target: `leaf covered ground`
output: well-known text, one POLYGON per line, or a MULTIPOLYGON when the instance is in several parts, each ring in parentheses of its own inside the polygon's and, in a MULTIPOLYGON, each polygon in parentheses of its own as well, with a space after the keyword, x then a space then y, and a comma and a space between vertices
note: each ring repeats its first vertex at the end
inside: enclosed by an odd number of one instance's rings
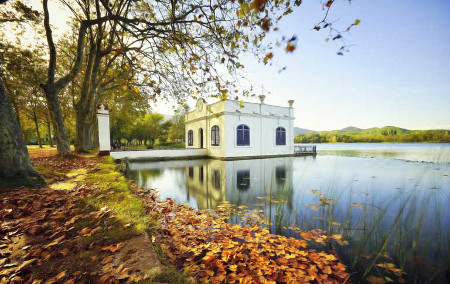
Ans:
POLYGON ((171 199, 159 200, 155 192, 139 189, 115 170, 115 166, 111 161, 92 156, 78 156, 67 158, 46 155, 42 157, 33 155, 33 162, 38 170, 45 176, 48 186, 42 189, 23 188, 2 190, 0 202, 0 283, 226 283, 345 283, 349 277, 345 267, 332 252, 317 251, 309 247, 309 233, 305 233, 305 239, 295 239, 272 234, 266 229, 256 226, 246 226, 227 223, 227 215, 195 210, 185 205, 178 205, 171 199))
POLYGON ((4 189, 0 193, 0 283, 119 283, 126 282, 167 283, 181 283, 186 282, 181 274, 161 264, 154 250, 148 234, 154 228, 156 221, 148 214, 141 199, 132 193, 132 185, 119 173, 115 171, 115 165, 100 158, 76 156, 67 158, 46 155, 42 157, 33 157, 34 166, 44 175, 47 182, 47 188, 35 189, 30 188, 4 189), (138 251, 136 243, 141 247, 138 251))
MULTIPOLYGON (((197 211, 185 205, 177 205, 171 198, 164 201, 148 202, 153 211, 161 213, 160 226, 156 239, 161 245, 172 264, 181 269, 187 274, 201 283, 343 283, 349 278, 349 274, 345 272, 345 266, 339 262, 336 256, 330 253, 320 252, 308 248, 308 241, 271 234, 267 229, 256 227, 245 227, 241 225, 227 223, 227 219, 206 211, 197 211)), ((158 200, 153 196, 151 200, 158 200)))

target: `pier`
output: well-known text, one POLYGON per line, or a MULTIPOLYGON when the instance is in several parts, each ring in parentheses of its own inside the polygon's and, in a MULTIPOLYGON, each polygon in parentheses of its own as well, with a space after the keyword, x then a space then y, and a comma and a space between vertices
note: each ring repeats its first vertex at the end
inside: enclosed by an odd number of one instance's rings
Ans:
POLYGON ((294 145, 294 155, 315 155, 317 154, 316 149, 316 145, 310 145, 306 146, 302 145, 294 145))

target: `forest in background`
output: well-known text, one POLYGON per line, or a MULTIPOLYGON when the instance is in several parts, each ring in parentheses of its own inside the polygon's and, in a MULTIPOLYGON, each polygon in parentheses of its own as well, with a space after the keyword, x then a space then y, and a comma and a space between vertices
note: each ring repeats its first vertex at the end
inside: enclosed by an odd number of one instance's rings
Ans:
POLYGON ((362 129, 354 127, 347 127, 341 130, 329 131, 323 131, 319 132, 311 131, 307 133, 299 134, 295 135, 294 142, 297 143, 354 143, 358 142, 369 143, 380 143, 384 142, 407 143, 429 142, 442 143, 450 143, 450 130, 443 130, 439 129, 435 130, 410 130, 393 126, 386 126, 381 128, 376 127, 367 129, 362 129))

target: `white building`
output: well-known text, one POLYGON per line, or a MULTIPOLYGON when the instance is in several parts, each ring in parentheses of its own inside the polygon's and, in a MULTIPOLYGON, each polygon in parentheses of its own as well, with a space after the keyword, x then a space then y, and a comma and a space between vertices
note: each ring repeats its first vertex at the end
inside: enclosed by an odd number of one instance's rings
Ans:
POLYGON ((198 99, 195 110, 185 113, 186 149, 206 149, 208 156, 221 159, 229 159, 278 156, 288 156, 294 154, 294 137, 293 131, 294 111, 292 107, 293 101, 289 101, 289 107, 283 107, 264 104, 264 96, 260 96, 261 103, 240 102, 232 100, 226 100, 207 105, 203 99, 198 99))

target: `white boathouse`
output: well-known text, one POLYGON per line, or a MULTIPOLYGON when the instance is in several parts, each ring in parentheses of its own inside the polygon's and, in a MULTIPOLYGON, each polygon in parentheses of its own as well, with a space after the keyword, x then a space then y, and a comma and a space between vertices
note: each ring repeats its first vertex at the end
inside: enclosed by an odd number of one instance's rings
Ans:
POLYGON ((260 103, 241 102, 234 100, 223 100, 207 105, 204 99, 198 99, 195 109, 185 114, 186 149, 205 149, 206 155, 213 158, 224 159, 235 159, 278 156, 288 156, 294 154, 294 135, 293 130, 294 124, 294 110, 292 106, 294 101, 290 100, 287 107, 268 105, 264 103, 265 96, 259 96, 260 103))

